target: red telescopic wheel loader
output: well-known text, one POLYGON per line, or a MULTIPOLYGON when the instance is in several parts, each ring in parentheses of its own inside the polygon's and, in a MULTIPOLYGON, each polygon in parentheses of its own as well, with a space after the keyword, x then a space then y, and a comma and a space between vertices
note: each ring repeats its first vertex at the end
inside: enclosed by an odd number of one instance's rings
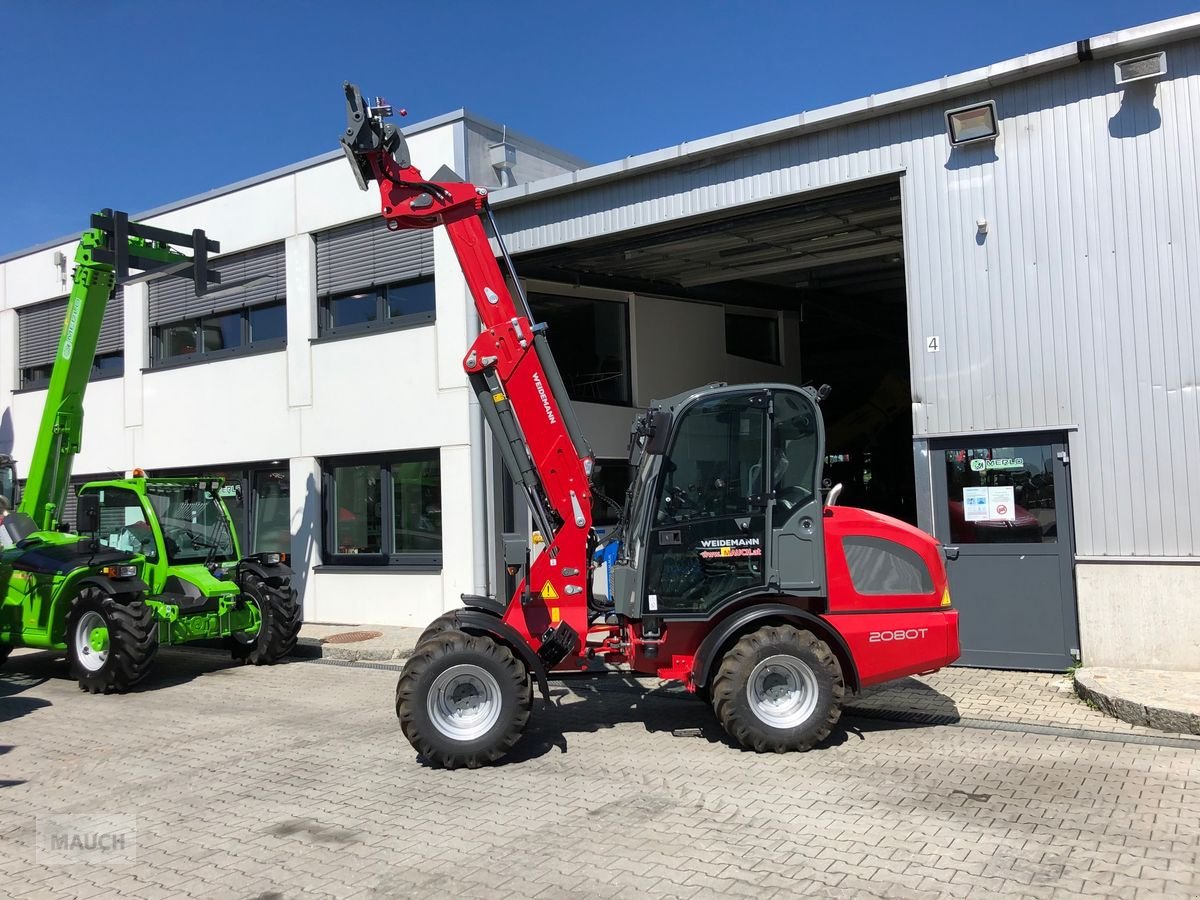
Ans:
POLYGON ((483 329, 464 357, 464 368, 511 476, 526 494, 534 525, 530 546, 503 552, 510 571, 521 575, 511 598, 463 596, 464 607, 440 616, 424 631, 397 684, 396 707, 403 734, 434 766, 475 767, 497 761, 517 742, 530 716, 534 684, 548 699, 548 673, 585 670, 591 660, 623 664, 633 671, 680 683, 710 702, 720 723, 739 744, 757 751, 808 750, 827 736, 838 720, 847 692, 949 665, 960 655, 956 612, 951 606, 942 547, 934 538, 898 519, 836 505, 837 487, 823 498, 821 486, 824 434, 819 404, 825 392, 786 384, 709 384, 652 404, 633 421, 629 447, 634 473, 620 523, 600 552, 610 561, 607 598, 592 589, 591 565, 598 548, 592 525, 592 454, 579 427, 544 333, 528 306, 487 204, 487 193, 443 168, 429 181, 413 166, 403 134, 389 121, 393 110, 378 98, 371 106, 350 83, 345 84, 347 126, 340 141, 363 191, 375 181, 389 230, 445 228, 478 311, 483 329), (499 246, 504 270, 493 251, 485 222, 499 246))

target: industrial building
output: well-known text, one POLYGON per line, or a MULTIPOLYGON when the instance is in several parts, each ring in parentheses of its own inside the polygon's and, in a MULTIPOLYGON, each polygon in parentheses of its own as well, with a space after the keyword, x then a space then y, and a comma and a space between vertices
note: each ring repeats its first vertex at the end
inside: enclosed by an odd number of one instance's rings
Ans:
MULTIPOLYGON (((638 406, 710 380, 829 384, 825 479, 843 485, 842 501, 911 520, 958 550, 948 563, 967 664, 1055 670, 1082 656, 1089 664, 1196 669, 1200 661, 1200 483, 1189 458, 1200 442, 1197 358, 1200 332, 1200 14, 1074 42, 974 71, 595 166, 462 110, 406 129, 414 161, 428 175, 444 164, 490 191, 495 214, 602 467, 599 484, 620 501, 629 422, 638 406)), ((423 625, 465 593, 505 593, 495 542, 526 525, 492 450, 460 364, 479 323, 444 234, 389 233, 338 151, 136 216, 169 229, 203 228, 223 246, 218 267, 241 287, 197 298, 180 283, 127 284, 110 307, 89 396, 77 480, 133 469, 225 474, 247 546, 291 552, 309 621, 423 625)), ((28 459, 63 314, 74 242, 66 238, 0 259, 0 451, 28 459)))

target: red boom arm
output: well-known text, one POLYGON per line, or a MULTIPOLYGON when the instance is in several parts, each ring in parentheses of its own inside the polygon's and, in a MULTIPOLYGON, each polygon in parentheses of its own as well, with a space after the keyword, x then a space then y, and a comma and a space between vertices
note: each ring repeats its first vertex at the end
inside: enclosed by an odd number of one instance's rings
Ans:
MULTIPOLYGON (((588 630, 588 550, 592 524, 590 477, 593 459, 574 425, 573 412, 550 353, 538 351, 545 344, 524 303, 516 304, 488 239, 481 216, 486 214, 486 190, 461 181, 427 182, 407 159, 396 160, 393 149, 355 150, 360 173, 378 182, 382 213, 391 230, 446 227, 483 327, 463 362, 495 434, 515 478, 525 485, 536 522, 546 546, 533 560, 507 606, 503 620, 517 629, 536 650, 561 621, 581 640, 588 630)), ((561 665, 579 665, 579 643, 575 643, 561 665)), ((557 639, 573 640, 563 628, 557 639)))

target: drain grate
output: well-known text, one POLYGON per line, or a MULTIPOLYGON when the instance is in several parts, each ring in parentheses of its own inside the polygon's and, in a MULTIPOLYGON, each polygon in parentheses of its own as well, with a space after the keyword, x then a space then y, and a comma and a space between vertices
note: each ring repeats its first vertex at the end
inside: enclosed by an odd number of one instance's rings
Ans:
POLYGON ((382 632, 366 630, 368 631, 357 631, 338 633, 330 635, 320 640, 322 644, 343 644, 359 642, 377 638, 382 636, 382 632))

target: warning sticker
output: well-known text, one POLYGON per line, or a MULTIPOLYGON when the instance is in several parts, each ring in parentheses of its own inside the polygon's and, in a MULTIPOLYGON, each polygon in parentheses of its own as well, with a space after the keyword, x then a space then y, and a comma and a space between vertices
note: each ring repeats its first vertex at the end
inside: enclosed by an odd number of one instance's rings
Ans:
POLYGON ((548 579, 544 584, 540 592, 542 599, 547 600, 555 600, 559 599, 559 595, 550 581, 548 579))

